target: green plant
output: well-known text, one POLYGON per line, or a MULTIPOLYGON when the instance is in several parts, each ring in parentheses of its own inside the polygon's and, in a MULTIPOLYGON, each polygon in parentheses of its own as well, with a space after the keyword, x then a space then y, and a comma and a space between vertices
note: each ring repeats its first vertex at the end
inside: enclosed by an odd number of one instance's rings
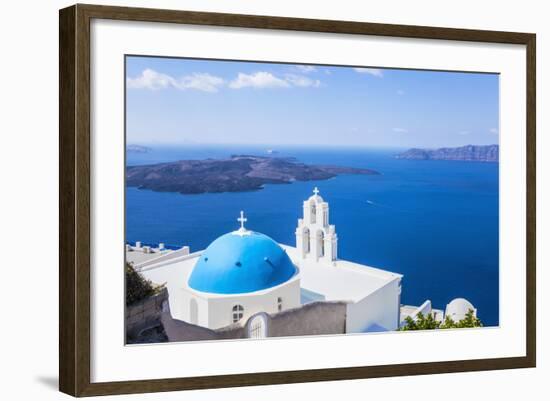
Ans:
POLYGON ((138 272, 134 268, 130 263, 126 263, 125 270, 126 294, 126 305, 128 306, 133 304, 158 293, 164 286, 162 285, 154 285, 151 281, 146 279, 138 272))
POLYGON ((483 327, 481 320, 475 316, 473 310, 469 309, 464 318, 457 322, 454 321, 450 316, 446 316, 444 322, 439 322, 435 320, 433 314, 427 314, 426 316, 420 312, 416 316, 416 320, 409 316, 405 317, 405 325, 399 329, 400 331, 419 330, 441 329, 460 328, 466 328, 483 327))
POLYGON ((425 330, 436 329, 440 327, 440 322, 435 320, 433 314, 430 313, 426 315, 420 312, 416 315, 416 319, 414 319, 409 316, 405 318, 406 325, 399 329, 403 331, 416 330, 425 330))
POLYGON ((471 309, 469 309, 464 318, 457 323, 457 328, 466 328, 483 327, 483 325, 480 319, 475 316, 474 315, 474 311, 471 309))
POLYGON ((450 316, 446 316, 444 321, 440 326, 441 330, 442 329, 456 328, 456 324, 450 316))

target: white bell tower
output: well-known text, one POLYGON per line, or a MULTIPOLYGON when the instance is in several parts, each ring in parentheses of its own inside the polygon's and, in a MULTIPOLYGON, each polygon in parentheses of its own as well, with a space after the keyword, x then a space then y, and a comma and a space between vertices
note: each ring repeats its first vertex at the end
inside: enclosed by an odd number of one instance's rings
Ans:
POLYGON ((302 259, 312 259, 316 261, 323 260, 321 261, 334 262, 337 258, 337 236, 334 225, 329 225, 329 206, 319 194, 319 190, 316 186, 313 191, 313 195, 307 200, 303 202, 303 218, 298 220, 298 225, 296 229, 296 247, 302 259))

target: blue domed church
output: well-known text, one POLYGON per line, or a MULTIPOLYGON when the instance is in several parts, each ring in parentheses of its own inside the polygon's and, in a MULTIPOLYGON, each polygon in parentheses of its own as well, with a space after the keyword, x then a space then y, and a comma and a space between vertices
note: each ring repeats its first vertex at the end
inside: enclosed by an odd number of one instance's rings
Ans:
POLYGON ((184 288, 183 302, 190 305, 188 319, 190 323, 215 329, 238 323, 258 313, 277 313, 284 309, 300 307, 300 294, 299 271, 283 248, 271 238, 263 234, 248 230, 243 226, 246 219, 242 211, 240 220, 241 226, 238 230, 222 235, 211 243, 197 259, 184 288))
POLYGON ((283 249, 271 238, 263 234, 245 230, 244 227, 237 231, 223 235, 214 241, 204 252, 198 260, 189 279, 189 287, 197 291, 219 294, 241 294, 262 291, 283 284, 297 274, 297 269, 283 249))
MULTIPOLYGON (((134 266, 148 279, 156 283, 165 283, 169 294, 167 309, 170 317, 168 336, 175 341, 189 338, 191 331, 197 339, 319 334, 329 334, 393 330, 399 327, 400 313, 401 275, 372 267, 340 259, 337 253, 338 236, 334 225, 329 224, 329 207, 315 187, 313 195, 303 202, 303 217, 299 219, 295 228, 296 242, 294 246, 280 243, 266 235, 249 229, 245 215, 241 210, 236 230, 219 236, 206 249, 190 253, 187 247, 175 251, 149 250, 152 256, 137 260, 134 266)), ((127 251, 137 251, 127 247, 127 251)))

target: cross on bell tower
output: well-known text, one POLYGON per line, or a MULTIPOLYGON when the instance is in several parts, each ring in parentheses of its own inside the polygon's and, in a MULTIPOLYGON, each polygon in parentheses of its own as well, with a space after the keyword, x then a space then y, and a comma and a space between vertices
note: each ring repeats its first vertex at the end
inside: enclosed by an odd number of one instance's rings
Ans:
POLYGON ((318 195, 320 191, 319 190, 316 186, 313 190, 314 195, 318 195))

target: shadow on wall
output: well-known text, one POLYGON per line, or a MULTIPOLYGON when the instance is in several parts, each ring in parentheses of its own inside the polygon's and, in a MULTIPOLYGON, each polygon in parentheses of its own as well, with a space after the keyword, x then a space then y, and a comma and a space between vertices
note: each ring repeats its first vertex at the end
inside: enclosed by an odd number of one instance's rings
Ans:
POLYGON ((140 335, 144 331, 159 325, 160 315, 162 311, 162 305, 168 300, 168 290, 165 288, 157 294, 147 298, 133 305, 125 307, 125 318, 126 338, 128 343, 133 343, 140 335))
POLYGON ((50 389, 56 391, 58 391, 59 386, 59 382, 58 377, 48 376, 40 376, 35 378, 37 382, 41 383, 41 384, 50 389))
POLYGON ((234 324, 221 329, 214 330, 173 319, 170 313, 168 302, 164 302, 160 318, 169 341, 173 342, 190 341, 236 339, 253 337, 258 338, 263 337, 254 335, 251 323, 255 317, 261 315, 265 317, 266 330, 264 334, 268 337, 279 337, 336 334, 344 334, 346 330, 346 302, 315 302, 296 308, 270 315, 265 313, 253 315, 244 326, 234 324))

